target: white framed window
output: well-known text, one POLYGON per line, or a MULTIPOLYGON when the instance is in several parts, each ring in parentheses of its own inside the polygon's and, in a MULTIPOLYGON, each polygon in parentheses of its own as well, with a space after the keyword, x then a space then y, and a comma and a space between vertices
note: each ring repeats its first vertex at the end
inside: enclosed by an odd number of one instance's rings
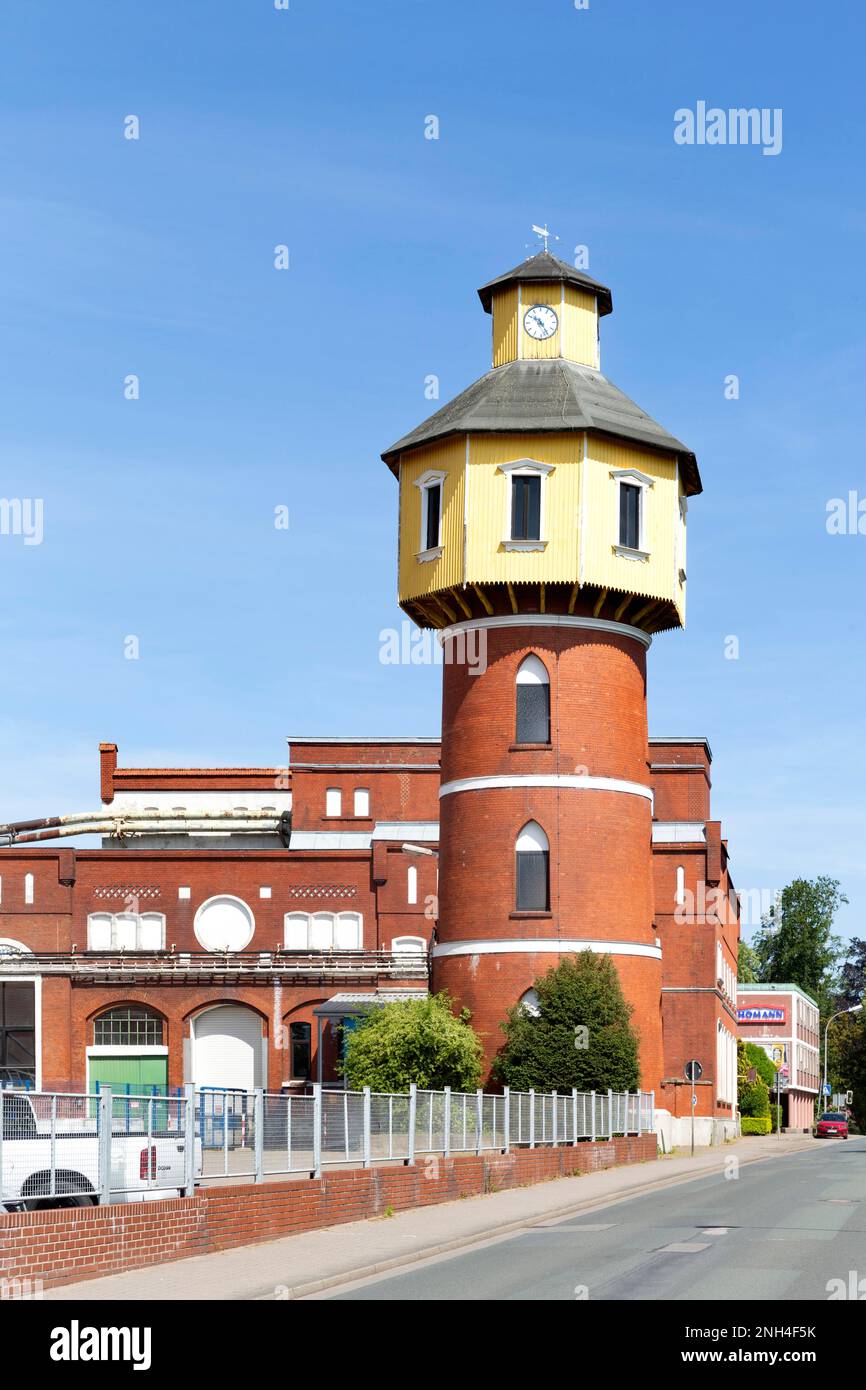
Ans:
POLYGON ((369 790, 365 788, 356 788, 354 792, 353 810, 356 817, 362 817, 367 818, 370 814, 370 797, 369 790))
POLYGON ((178 886, 178 900, 189 900, 191 897, 191 890, 189 886, 178 886))
POLYGON ((194 920, 195 936, 206 951, 240 951, 248 944, 254 934, 255 922, 252 911, 244 901, 232 895, 216 895, 205 901, 197 910, 194 920))
POLYGON ((260 886, 259 891, 259 898, 263 900, 271 899, 272 895, 272 888, 269 886, 260 886))
POLYGON ((414 955, 425 955, 427 950, 427 943, 423 937, 413 936, 403 936, 392 939, 391 945, 392 952, 399 954, 414 955))
POLYGON ((498 471, 504 474, 507 482, 505 522, 503 546, 508 551, 537 551, 546 549, 546 485, 548 477, 554 470, 554 466, 530 459, 525 458, 499 465, 498 471))
POLYGON ((530 821, 523 828, 517 838, 515 846, 516 869, 515 874, 515 905, 517 911, 549 911, 549 842, 544 830, 536 821, 530 821))
POLYGON ((517 744, 548 743, 550 739, 550 684, 547 668, 537 656, 529 654, 520 665, 516 678, 516 740, 517 744))
POLYGON ((520 1009, 531 1017, 540 1017, 540 1003, 536 990, 531 987, 525 991, 518 1002, 520 1009))
POLYGON ((26 873, 24 877, 24 900, 25 904, 33 904, 34 900, 34 875, 31 873, 26 873))
POLYGON ((407 870, 407 904, 412 905, 417 904, 418 898, 418 872, 416 866, 410 865, 407 870))
POLYGON ((361 949, 363 944, 363 919, 359 912, 318 913, 290 912, 284 916, 284 945, 287 950, 348 950, 361 949))
POLYGON ((326 797, 325 814, 329 817, 340 817, 342 814, 342 794, 340 788, 328 788, 326 791, 326 797))
POLYGON ((685 901, 685 871, 684 866, 680 865, 676 867, 676 879, 675 902, 678 905, 683 905, 685 901))
POLYGON ((125 912, 116 914, 98 912, 87 915, 87 941, 89 951, 159 951, 165 949, 165 914, 153 912, 137 913, 125 912))
POLYGON ((610 477, 616 481, 616 540, 613 545, 614 552, 620 557, 641 561, 648 560, 646 515, 648 492, 655 486, 652 478, 636 469, 611 470, 610 477))
POLYGON ((428 470, 416 480, 415 486, 419 488, 421 495, 421 520, 418 552, 416 558, 423 563, 440 558, 442 551, 442 525, 445 472, 428 470))

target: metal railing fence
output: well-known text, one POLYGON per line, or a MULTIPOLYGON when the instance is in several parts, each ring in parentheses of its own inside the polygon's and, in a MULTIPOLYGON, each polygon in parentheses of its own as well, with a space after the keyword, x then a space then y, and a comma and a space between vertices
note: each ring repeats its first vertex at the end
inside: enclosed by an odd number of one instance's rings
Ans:
POLYGON ((654 1130, 654 1093, 504 1091, 500 1094, 411 1088, 407 1093, 326 1090, 314 1085, 311 1095, 186 1088, 180 1096, 113 1094, 109 1086, 89 1095, 0 1090, 0 1205, 35 1205, 47 1200, 139 1200, 173 1192, 191 1194, 197 1181, 252 1180, 303 1173, 318 1177, 327 1166, 368 1166, 386 1162, 413 1163, 420 1157, 568 1145, 654 1130))

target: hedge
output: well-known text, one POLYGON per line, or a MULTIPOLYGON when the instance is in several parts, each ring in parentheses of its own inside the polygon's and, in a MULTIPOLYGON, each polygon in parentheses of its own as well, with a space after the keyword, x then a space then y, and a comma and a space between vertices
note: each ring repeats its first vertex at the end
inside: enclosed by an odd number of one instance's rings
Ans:
POLYGON ((755 1117, 741 1116, 741 1133, 744 1135, 766 1135, 770 1133, 773 1126, 773 1122, 770 1116, 755 1117))

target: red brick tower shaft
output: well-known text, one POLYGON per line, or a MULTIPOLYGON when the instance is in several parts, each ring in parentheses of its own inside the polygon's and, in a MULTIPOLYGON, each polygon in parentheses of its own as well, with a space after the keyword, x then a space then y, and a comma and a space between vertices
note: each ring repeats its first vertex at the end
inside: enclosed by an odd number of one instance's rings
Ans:
POLYGON ((434 989, 447 989, 458 1004, 470 1008, 489 1064, 502 1044, 501 1023, 507 1011, 562 956, 585 948, 612 955, 640 1037, 641 1083, 646 1088, 657 1086, 662 1070, 660 1007, 661 955, 654 931, 651 838, 652 803, 647 762, 646 667, 647 634, 625 624, 578 616, 534 614, 487 618, 460 625, 447 645, 443 677, 441 840, 438 940, 434 952, 434 989), (516 742, 516 695, 519 670, 530 655, 541 661, 549 679, 549 742, 516 742), (549 907, 525 912, 518 906, 516 845, 524 826, 540 826, 549 847, 549 907), (472 627, 486 652, 486 670, 462 659, 460 632, 472 627))

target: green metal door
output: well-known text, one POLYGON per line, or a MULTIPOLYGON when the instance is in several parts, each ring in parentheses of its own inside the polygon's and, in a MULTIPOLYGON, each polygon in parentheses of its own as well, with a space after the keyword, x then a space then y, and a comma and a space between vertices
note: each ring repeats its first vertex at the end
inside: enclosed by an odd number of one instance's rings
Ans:
POLYGON ((94 1092, 99 1087, 110 1086, 116 1094, 152 1094, 155 1087, 163 1094, 167 1088, 167 1056, 127 1056, 100 1056, 91 1058, 89 1068, 89 1091, 94 1092))

